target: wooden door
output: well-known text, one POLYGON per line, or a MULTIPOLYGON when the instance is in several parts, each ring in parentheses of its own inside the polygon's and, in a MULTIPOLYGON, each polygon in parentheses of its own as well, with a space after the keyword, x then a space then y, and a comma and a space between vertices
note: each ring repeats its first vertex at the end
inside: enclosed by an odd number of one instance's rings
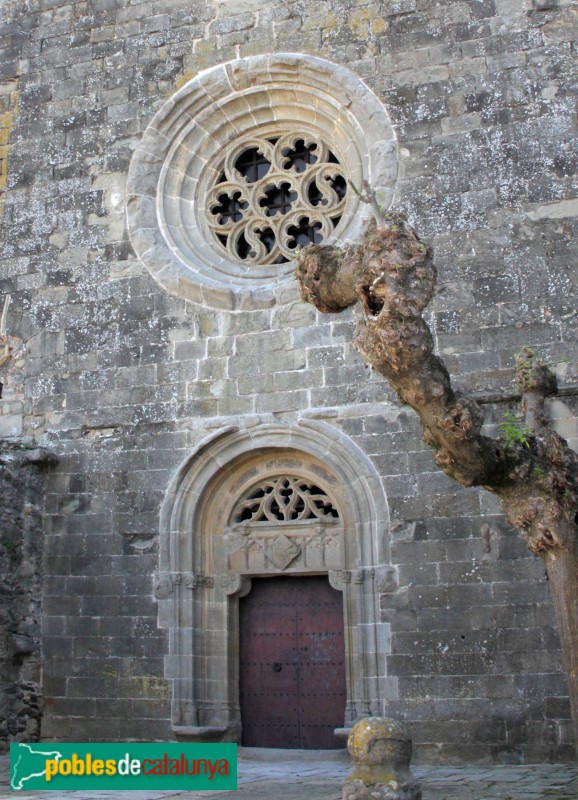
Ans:
POLYGON ((282 577, 253 580, 252 592, 240 601, 239 623, 240 631, 240 697, 243 745, 277 748, 330 749, 344 746, 333 734, 334 729, 343 726, 346 699, 342 595, 330 586, 326 576, 300 577, 282 577))

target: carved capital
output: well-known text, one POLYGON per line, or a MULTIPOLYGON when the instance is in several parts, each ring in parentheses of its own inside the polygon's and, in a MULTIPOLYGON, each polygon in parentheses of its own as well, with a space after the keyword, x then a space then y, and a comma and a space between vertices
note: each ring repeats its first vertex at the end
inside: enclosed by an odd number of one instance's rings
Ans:
POLYGON ((221 586, 225 589, 227 594, 234 594, 239 591, 241 586, 242 576, 238 573, 229 573, 221 576, 220 581, 221 586))
POLYGON ((353 580, 355 584, 361 584, 365 582, 373 579, 374 575, 374 568, 364 568, 366 567, 357 569, 353 573, 353 580))
POLYGON ((347 570, 330 570, 328 573, 329 584, 335 589, 342 592, 351 581, 351 571, 347 570))
POLYGON ((182 574, 186 588, 192 590, 200 588, 212 588, 214 585, 214 578, 210 576, 207 576, 202 573, 187 572, 182 574))
POLYGON ((153 592, 155 599, 160 600, 167 599, 172 596, 175 587, 179 581, 180 576, 178 573, 164 572, 156 572, 153 577, 153 592))
POLYGON ((251 588, 251 580, 249 577, 236 573, 230 573, 221 576, 220 581, 221 585, 226 591, 227 595, 233 595, 237 594, 240 598, 248 594, 251 588))

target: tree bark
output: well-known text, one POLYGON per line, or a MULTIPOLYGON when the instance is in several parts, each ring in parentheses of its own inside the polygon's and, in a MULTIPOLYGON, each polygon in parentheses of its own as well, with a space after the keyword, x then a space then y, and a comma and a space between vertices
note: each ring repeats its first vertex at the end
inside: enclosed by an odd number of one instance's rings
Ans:
POLYGON ((402 402, 414 408, 421 422, 424 442, 434 448, 436 462, 443 471, 464 486, 480 485, 499 496, 506 518, 526 536, 529 549, 543 558, 549 579, 569 685, 575 740, 578 753, 578 456, 548 425, 544 410, 544 398, 556 391, 555 376, 525 348, 517 360, 517 383, 521 393, 525 428, 512 425, 511 436, 492 438, 482 434, 483 412, 474 399, 453 390, 446 366, 434 352, 433 338, 422 314, 434 294, 436 270, 430 249, 400 215, 388 215, 387 221, 369 225, 361 244, 343 249, 313 244, 302 250, 296 274, 304 300, 314 304, 320 311, 336 313, 359 301, 360 310, 353 344, 363 358, 391 384, 402 402))

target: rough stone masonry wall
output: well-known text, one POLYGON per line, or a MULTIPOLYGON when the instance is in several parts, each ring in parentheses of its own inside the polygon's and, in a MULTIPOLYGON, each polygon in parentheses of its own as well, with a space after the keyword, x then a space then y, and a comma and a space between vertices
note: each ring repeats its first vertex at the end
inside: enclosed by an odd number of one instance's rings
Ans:
POLYGON ((458 488, 436 470, 411 413, 399 408, 351 349, 351 318, 324 316, 296 302, 240 312, 216 312, 164 294, 135 257, 126 234, 123 195, 130 157, 158 104, 201 69, 236 57, 282 50, 318 55, 349 67, 369 84, 387 105, 399 139, 401 174, 395 203, 434 246, 441 286, 430 316, 439 349, 460 385, 492 401, 490 423, 512 407, 513 353, 526 344, 554 363, 566 392, 549 405, 562 433, 576 441, 576 280, 575 119, 570 91, 577 12, 567 0, 293 0, 205 2, 198 0, 29 0, 24 4, 8 0, 1 12, 0 88, 11 100, 0 270, 0 295, 13 295, 7 333, 25 342, 26 363, 0 376, 16 404, 5 415, 20 415, 23 433, 57 450, 61 462, 50 480, 45 519, 44 647, 45 736, 75 740, 170 738, 170 700, 162 666, 168 645, 158 625, 151 576, 158 565, 159 508, 171 476, 208 428, 271 420, 292 425, 307 410, 345 432, 370 456, 384 480, 392 517, 391 550, 400 585, 382 597, 383 618, 392 625, 388 670, 399 686, 386 711, 407 721, 421 758, 516 761, 571 757, 569 713, 559 647, 541 563, 526 554, 524 543, 505 526, 493 499, 482 491, 458 488))
POLYGON ((0 440, 0 752, 7 748, 10 742, 39 740, 40 722, 44 704, 42 691, 41 668, 40 622, 42 606, 42 552, 43 548, 42 515, 46 467, 54 463, 54 457, 41 448, 32 448, 0 440))

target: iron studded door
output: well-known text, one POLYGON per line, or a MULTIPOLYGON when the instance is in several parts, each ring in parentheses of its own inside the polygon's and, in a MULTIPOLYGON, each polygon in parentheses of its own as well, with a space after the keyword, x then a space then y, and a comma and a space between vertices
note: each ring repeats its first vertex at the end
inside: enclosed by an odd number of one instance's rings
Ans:
POLYGON ((332 732, 343 725, 345 702, 345 674, 342 595, 330 586, 325 576, 308 577, 278 577, 270 579, 254 579, 251 593, 240 601, 240 700, 243 731, 242 745, 278 748, 331 749, 342 746, 332 732))

